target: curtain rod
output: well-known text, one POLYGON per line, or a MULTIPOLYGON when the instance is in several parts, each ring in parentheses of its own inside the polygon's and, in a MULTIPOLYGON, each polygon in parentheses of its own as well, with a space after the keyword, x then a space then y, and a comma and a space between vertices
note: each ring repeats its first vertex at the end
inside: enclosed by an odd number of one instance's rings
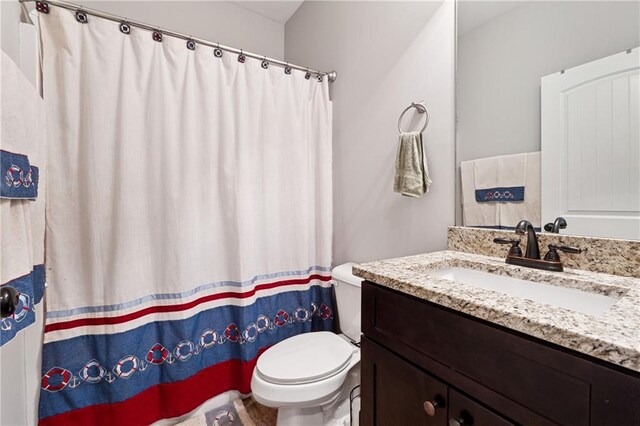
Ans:
POLYGON ((336 71, 327 72, 313 69, 289 63, 240 49, 191 36, 186 34, 173 31, 126 18, 77 5, 60 0, 45 0, 41 1, 35 0, 17 0, 21 3, 28 3, 32 2, 52 5, 69 10, 76 11, 81 11, 87 14, 119 23, 125 23, 130 26, 152 31, 156 31, 166 35, 188 41, 190 40, 198 44, 211 47, 257 59, 266 61, 279 66, 286 67, 302 71, 319 76, 327 76, 328 82, 334 82, 337 77, 336 71))

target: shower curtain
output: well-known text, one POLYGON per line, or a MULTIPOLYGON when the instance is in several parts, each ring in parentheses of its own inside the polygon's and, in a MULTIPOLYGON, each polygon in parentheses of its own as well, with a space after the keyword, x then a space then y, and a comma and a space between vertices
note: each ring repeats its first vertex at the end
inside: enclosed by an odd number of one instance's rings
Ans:
POLYGON ((41 424, 141 425, 187 413, 211 397, 232 388, 247 394, 256 359, 267 347, 293 335, 314 330, 332 330, 330 270, 331 252, 331 107, 326 80, 307 79, 304 72, 285 73, 282 68, 247 59, 244 63, 227 51, 219 58, 210 47, 196 45, 192 51, 185 41, 167 36, 159 41, 148 31, 135 28, 122 32, 118 23, 90 16, 87 23, 77 22, 73 12, 52 6, 50 13, 39 16, 43 46, 44 95, 51 116, 47 219, 47 311, 39 412, 41 424))

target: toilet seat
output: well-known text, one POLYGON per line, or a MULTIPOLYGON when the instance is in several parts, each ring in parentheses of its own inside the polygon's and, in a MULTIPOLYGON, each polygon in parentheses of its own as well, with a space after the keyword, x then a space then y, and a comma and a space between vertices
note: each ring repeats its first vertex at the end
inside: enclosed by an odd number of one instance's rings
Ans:
POLYGON ((297 385, 321 381, 337 374, 346 368, 351 362, 354 351, 354 347, 339 336, 331 332, 314 332, 299 335, 286 339, 270 348, 261 355, 257 362, 256 369, 257 374, 264 380, 273 384, 286 385, 297 385))

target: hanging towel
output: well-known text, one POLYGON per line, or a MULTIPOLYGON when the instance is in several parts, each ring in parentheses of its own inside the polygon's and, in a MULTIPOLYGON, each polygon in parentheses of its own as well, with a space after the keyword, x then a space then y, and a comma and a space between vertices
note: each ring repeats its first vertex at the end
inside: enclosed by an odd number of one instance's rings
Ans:
POLYGON ((480 203, 485 202, 516 202, 523 201, 525 197, 525 188, 526 158, 524 154, 516 154, 479 159, 474 161, 474 173, 475 193, 476 201, 480 203))
POLYGON ((464 161, 460 163, 461 177, 461 197, 463 220, 463 225, 473 227, 487 227, 498 228, 500 223, 499 208, 499 203, 477 203, 475 195, 474 166, 475 160, 470 161, 464 161))
POLYGON ((12 339, 17 333, 35 321, 35 306, 43 296, 45 279, 44 262, 44 182, 42 176, 45 166, 45 117, 43 101, 35 89, 11 59, 2 51, 0 73, 0 188, 0 285, 13 287, 20 293, 18 306, 14 315, 0 320, 0 346, 12 339))
MULTIPOLYGON (((526 197, 520 202, 506 202, 500 203, 500 224, 504 227, 514 227, 521 220, 525 219, 531 222, 536 229, 541 227, 541 152, 533 152, 519 155, 524 159, 524 186, 526 189, 526 197)), ((483 203, 487 205, 492 203, 483 203)))
POLYGON ((429 187, 432 181, 429 176, 426 155, 424 151, 422 136, 421 132, 408 132, 400 134, 396 160, 396 168, 394 182, 394 191, 406 196, 415 197, 419 197, 429 190, 429 187))
MULTIPOLYGON (((518 222, 523 219, 529 220, 536 228, 540 228, 541 218, 540 152, 504 156, 508 159, 497 157, 460 162, 461 176, 463 226, 486 227, 500 229, 513 229, 518 222), (513 157, 520 157, 522 161, 516 159, 515 163, 521 164, 524 177, 521 182, 522 187, 526 189, 526 196, 523 200, 517 201, 511 198, 505 199, 494 198, 492 202, 478 201, 476 186, 477 180, 475 175, 476 171, 484 166, 478 167, 476 163, 491 160, 498 168, 506 164, 514 164, 513 157)), ((500 172, 496 175, 504 174, 500 172)))

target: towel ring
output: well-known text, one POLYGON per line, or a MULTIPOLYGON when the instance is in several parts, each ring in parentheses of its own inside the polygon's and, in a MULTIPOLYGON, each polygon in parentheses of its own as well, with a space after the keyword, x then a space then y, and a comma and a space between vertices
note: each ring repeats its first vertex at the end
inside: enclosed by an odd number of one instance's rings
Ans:
POLYGON ((419 114, 426 114, 425 123, 420 131, 422 134, 427 127, 429 123, 430 118, 428 110, 422 103, 416 103, 412 102, 411 105, 404 109, 399 118, 398 123, 398 131, 402 134, 401 123, 403 118, 406 112, 412 108, 416 108, 419 114))

